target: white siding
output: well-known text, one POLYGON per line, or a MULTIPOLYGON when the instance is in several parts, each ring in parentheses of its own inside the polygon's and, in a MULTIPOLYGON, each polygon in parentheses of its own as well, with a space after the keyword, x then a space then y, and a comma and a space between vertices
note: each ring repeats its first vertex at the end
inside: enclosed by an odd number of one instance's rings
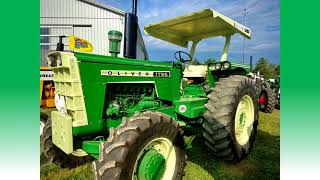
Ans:
MULTIPOLYGON (((98 54, 109 55, 108 49, 108 36, 107 34, 109 30, 117 30, 124 33, 124 15, 120 13, 115 12, 84 2, 77 0, 41 0, 40 7, 40 26, 57 26, 61 27, 66 26, 70 26, 74 27, 70 29, 64 28, 50 28, 50 35, 61 35, 74 34, 74 35, 85 39, 92 43, 94 48, 93 53, 98 54)), ((141 47, 144 45, 141 38, 139 38, 137 46, 139 50, 137 54, 139 54, 139 58, 145 58, 146 54, 141 47)), ((59 38, 55 37, 51 37, 49 41, 52 43, 57 43, 59 38)), ((123 41, 122 39, 121 50, 119 57, 123 55, 123 41)), ((55 49, 55 46, 50 46, 51 50, 55 49)), ((67 44, 68 39, 64 40, 65 44, 67 44)), ((64 48, 68 50, 68 47, 64 48)))

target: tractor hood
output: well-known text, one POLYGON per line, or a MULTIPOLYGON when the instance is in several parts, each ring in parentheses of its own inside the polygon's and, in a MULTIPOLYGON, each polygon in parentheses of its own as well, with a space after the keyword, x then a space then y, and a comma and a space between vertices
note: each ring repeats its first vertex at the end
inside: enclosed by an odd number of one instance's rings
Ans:
POLYGON ((251 31, 250 29, 231 19, 211 9, 205 9, 200 11, 189 14, 171 19, 165 20, 158 23, 151 24, 144 27, 146 34, 177 45, 187 48, 189 41, 199 41, 206 38, 220 36, 225 36, 232 35, 238 33, 249 39, 252 37, 250 35, 251 31))
POLYGON ((105 64, 122 65, 138 66, 157 67, 161 67, 170 68, 178 66, 182 66, 180 62, 169 61, 171 62, 157 61, 148 61, 140 59, 132 59, 128 58, 114 57, 102 55, 77 52, 73 54, 77 59, 79 61, 84 62, 101 63, 105 64))

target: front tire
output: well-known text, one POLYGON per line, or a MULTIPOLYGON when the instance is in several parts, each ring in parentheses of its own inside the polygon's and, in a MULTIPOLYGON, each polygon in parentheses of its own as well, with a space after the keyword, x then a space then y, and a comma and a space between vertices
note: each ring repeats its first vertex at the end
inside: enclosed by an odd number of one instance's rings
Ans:
POLYGON ((55 164, 62 168, 74 168, 78 166, 82 165, 93 160, 93 159, 90 155, 84 156, 76 156, 71 154, 69 155, 66 154, 60 149, 55 145, 53 144, 52 139, 52 127, 51 118, 48 118, 48 119, 43 130, 43 133, 41 137, 41 143, 43 148, 43 152, 46 157, 50 162, 55 164))
POLYGON ((204 115, 205 120, 202 126, 204 129, 203 136, 205 140, 205 144, 215 156, 228 161, 239 161, 245 157, 251 151, 257 130, 258 120, 258 103, 255 87, 252 80, 244 76, 235 75, 225 78, 221 78, 219 82, 217 82, 212 92, 208 96, 208 103, 204 105, 207 109, 204 115))
POLYGON ((177 122, 165 114, 152 112, 146 112, 128 119, 124 118, 121 124, 118 128, 111 130, 108 140, 100 145, 100 155, 99 160, 93 162, 93 169, 96 179, 108 180, 125 179, 139 179, 152 180, 165 179, 181 180, 184 173, 185 159, 185 152, 183 148, 183 139, 177 122))

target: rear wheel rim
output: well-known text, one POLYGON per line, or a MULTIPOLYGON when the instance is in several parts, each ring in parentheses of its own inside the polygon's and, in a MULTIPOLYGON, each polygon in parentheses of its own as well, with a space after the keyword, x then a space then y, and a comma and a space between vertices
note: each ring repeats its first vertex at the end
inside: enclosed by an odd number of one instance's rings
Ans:
POLYGON ((145 179, 143 180, 164 179, 172 179, 175 171, 176 161, 176 154, 175 149, 172 143, 169 139, 161 137, 162 138, 157 138, 152 140, 146 145, 142 149, 139 153, 135 162, 133 171, 132 180, 138 180, 145 179))
POLYGON ((263 106, 267 105, 268 99, 268 97, 266 93, 264 92, 263 92, 260 97, 261 98, 265 99, 264 100, 264 101, 265 102, 260 105, 265 105, 263 106))
POLYGON ((249 95, 244 95, 246 96, 243 96, 238 104, 235 117, 235 134, 237 142, 241 145, 245 145, 249 140, 253 128, 254 116, 254 107, 252 99, 249 95))

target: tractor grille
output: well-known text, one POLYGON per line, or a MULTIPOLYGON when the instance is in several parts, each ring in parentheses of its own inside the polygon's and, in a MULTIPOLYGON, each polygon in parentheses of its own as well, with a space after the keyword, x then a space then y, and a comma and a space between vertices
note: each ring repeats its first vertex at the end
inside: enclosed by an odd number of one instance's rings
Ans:
POLYGON ((56 93, 65 97, 67 112, 68 115, 72 117, 72 123, 73 127, 88 125, 87 117, 82 89, 80 76, 78 63, 76 58, 73 53, 65 52, 55 52, 47 55, 46 57, 53 56, 55 60, 60 56, 63 64, 59 66, 57 62, 51 64, 57 65, 52 67, 51 67, 54 73, 54 78, 53 78, 55 85, 56 93))

